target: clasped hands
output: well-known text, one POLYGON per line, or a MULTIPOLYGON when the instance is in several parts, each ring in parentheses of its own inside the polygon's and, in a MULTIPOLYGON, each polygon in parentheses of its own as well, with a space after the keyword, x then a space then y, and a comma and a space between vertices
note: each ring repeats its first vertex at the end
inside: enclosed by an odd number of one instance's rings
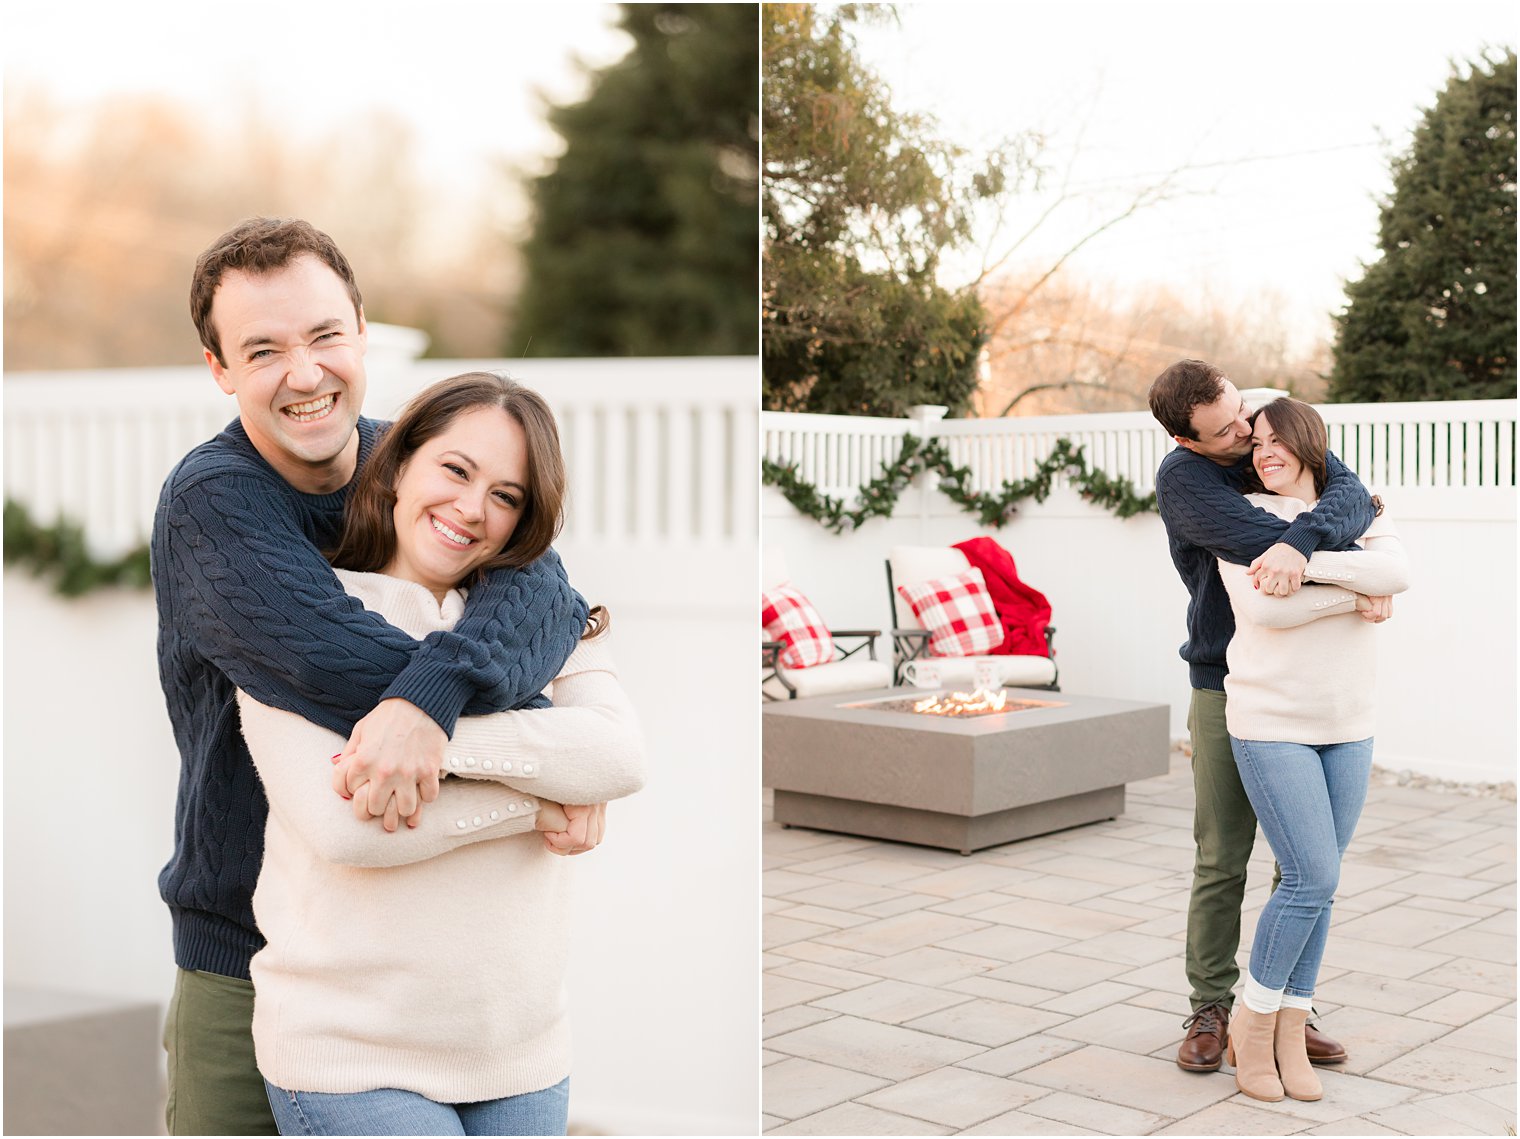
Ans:
MULTIPOLYGON (((352 803, 354 816, 361 821, 380 820, 386 832, 395 832, 404 820, 408 826, 416 826, 424 803, 436 801, 447 736, 434 720, 408 701, 393 698, 381 701, 374 710, 357 723, 343 751, 333 756, 333 790, 352 803)), ((596 848, 605 834, 605 804, 573 805, 556 803, 536 796, 540 805, 535 824, 549 852, 564 855, 578 854, 596 848)))
MULTIPOLYGON (((1308 560, 1300 551, 1285 543, 1277 543, 1255 559, 1245 571, 1253 580, 1253 587, 1271 596, 1287 597, 1301 589, 1308 560)), ((1357 594, 1355 603, 1358 614, 1369 623, 1380 623, 1390 618, 1392 613, 1392 597, 1387 595, 1371 597, 1357 594)))

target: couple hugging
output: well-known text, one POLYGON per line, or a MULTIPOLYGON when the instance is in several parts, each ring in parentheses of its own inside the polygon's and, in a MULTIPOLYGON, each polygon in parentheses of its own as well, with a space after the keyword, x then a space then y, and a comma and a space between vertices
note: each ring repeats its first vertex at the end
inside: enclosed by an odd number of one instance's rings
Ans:
POLYGON ((170 1134, 437 1134, 564 1134, 567 1116, 569 1037, 562 983, 569 950, 566 856, 598 845, 607 802, 642 786, 642 741, 607 648, 608 613, 578 596, 550 544, 560 527, 566 477, 553 415, 539 395, 492 373, 468 373, 429 386, 390 425, 364 418, 366 323, 352 268, 331 239, 302 220, 252 218, 222 235, 197 259, 190 305, 214 382, 237 401, 238 419, 183 459, 166 480, 155 516, 152 550, 161 678, 181 762, 173 856, 158 881, 172 917, 177 979, 166 1026, 170 1134))
POLYGON ((1215 1071, 1227 1054, 1241 1092, 1259 1100, 1318 1100, 1323 1091, 1311 1065, 1344 1062, 1346 1050, 1308 1024, 1340 866, 1363 806, 1372 760, 1376 625, 1391 616, 1391 596, 1409 586, 1405 555, 1381 502, 1330 452, 1322 418, 1309 405, 1283 397, 1252 412, 1220 368, 1186 359, 1164 370, 1149 390, 1151 412, 1178 445, 1158 467, 1157 496, 1174 563, 1189 591, 1188 638, 1180 650, 1190 669, 1196 855, 1186 937, 1186 967, 1193 1010, 1176 1062, 1188 1071, 1215 1071), (1232 1009, 1246 872, 1258 820, 1277 860, 1279 879, 1257 923, 1239 1009, 1232 1009))

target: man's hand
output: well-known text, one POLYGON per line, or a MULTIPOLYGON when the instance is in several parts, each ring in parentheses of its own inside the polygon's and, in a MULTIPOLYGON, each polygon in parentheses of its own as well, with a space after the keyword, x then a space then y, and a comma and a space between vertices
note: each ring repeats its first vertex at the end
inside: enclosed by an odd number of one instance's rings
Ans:
POLYGON ((1388 595, 1378 596, 1368 596, 1357 594, 1355 600, 1356 610, 1362 618, 1370 623, 1380 623, 1390 618, 1392 614, 1392 597, 1388 595))
POLYGON ((341 795, 352 798, 356 817, 382 817, 387 831, 394 831, 402 818, 414 826, 422 805, 437 798, 447 736, 432 718, 407 701, 394 698, 384 700, 357 724, 343 751, 334 760, 333 788, 341 795))
POLYGON ((562 809, 568 821, 567 825, 561 832, 546 831, 544 835, 545 847, 552 853, 564 855, 574 855, 594 849, 603 840, 605 833, 605 803, 586 805, 564 805, 562 809))
POLYGON ((1286 597, 1298 591, 1301 586, 1308 560, 1300 551, 1285 543, 1276 543, 1252 562, 1246 571, 1253 579, 1255 587, 1269 595, 1286 597))

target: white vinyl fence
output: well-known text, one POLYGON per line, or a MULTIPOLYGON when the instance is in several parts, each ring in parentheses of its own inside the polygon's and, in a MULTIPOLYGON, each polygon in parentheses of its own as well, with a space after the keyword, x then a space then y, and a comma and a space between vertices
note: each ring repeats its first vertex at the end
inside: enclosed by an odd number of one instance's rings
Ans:
MULTIPOLYGON (((592 575, 591 590, 604 597, 610 590, 642 609, 711 605, 668 570, 672 564, 722 577, 754 572, 750 553, 757 525, 755 482, 757 451, 755 364, 750 360, 677 359, 608 361, 388 360, 372 351, 366 414, 387 418, 427 382, 472 369, 500 369, 546 396, 559 422, 570 487, 564 530, 556 546, 569 564, 592 575)), ((159 488, 174 462, 236 417, 235 403, 217 388, 204 367, 9 374, 4 379, 4 475, 6 495, 24 504, 40 524, 65 518, 81 525, 96 557, 116 556, 148 541, 159 488)))
MULTIPOLYGON (((1005 481, 1028 478, 1061 437, 1083 447, 1088 463, 1116 477, 1128 478, 1142 492, 1153 490, 1155 469, 1173 444, 1148 412, 1128 412, 1004 419, 936 419, 931 415, 901 419, 805 414, 763 413, 764 456, 796 467, 801 477, 829 495, 849 497, 898 455, 905 434, 931 435, 945 444, 954 464, 972 468, 974 489, 989 492, 1005 481)), ((1317 406, 1328 427, 1331 448, 1370 485, 1382 490, 1412 488, 1513 489, 1516 484, 1516 403, 1512 399, 1388 404, 1330 404, 1317 406)), ((1267 389, 1252 389, 1246 397, 1280 394, 1267 389)))
MULTIPOLYGON (((1380 628, 1378 763, 1462 780, 1511 781, 1515 771, 1516 613, 1516 400, 1321 406, 1335 451, 1384 499, 1399 528, 1415 570, 1414 589, 1395 600, 1395 618, 1380 628)), ((1022 578, 1051 599, 1063 689, 1169 703, 1175 736, 1186 734, 1187 671, 1176 650, 1185 637, 1186 593, 1170 562, 1164 528, 1156 514, 1123 520, 1082 500, 1062 476, 1044 505, 1028 500, 995 536, 1015 556, 1022 578)), ((795 465, 802 479, 854 507, 859 489, 896 457, 908 432, 942 440, 956 465, 971 467, 973 488, 991 492, 1007 480, 1029 478, 1061 437, 1083 446, 1090 465, 1132 481, 1141 493, 1154 489, 1154 471, 1171 443, 1147 412, 991 420, 936 420, 929 410, 912 419, 762 413, 762 451, 767 458, 795 465)), ((794 583, 817 604, 826 621, 839 627, 891 628, 883 560, 891 545, 947 545, 988 531, 936 489, 937 476, 920 476, 902 496, 892 517, 868 520, 858 531, 836 536, 797 512, 774 487, 762 491, 762 547, 782 555, 794 583)), ((1245 393, 1258 401, 1275 393, 1245 393)))

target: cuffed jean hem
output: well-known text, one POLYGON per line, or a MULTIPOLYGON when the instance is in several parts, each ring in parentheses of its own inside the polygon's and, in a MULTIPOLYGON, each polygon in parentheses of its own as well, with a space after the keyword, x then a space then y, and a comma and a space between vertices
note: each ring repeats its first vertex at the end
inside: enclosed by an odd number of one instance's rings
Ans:
POLYGON ((1276 1012, 1282 1005, 1284 995, 1282 991, 1268 988, 1248 972, 1240 998, 1245 1005, 1260 1014, 1268 1014, 1276 1012))

